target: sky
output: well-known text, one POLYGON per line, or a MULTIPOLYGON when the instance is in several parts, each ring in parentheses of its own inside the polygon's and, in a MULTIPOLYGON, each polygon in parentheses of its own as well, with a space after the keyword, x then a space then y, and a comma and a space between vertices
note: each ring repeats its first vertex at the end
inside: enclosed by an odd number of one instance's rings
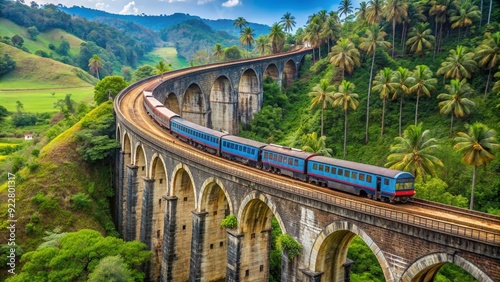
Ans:
MULTIPOLYGON (((34 0, 40 5, 48 3, 57 4, 61 4, 68 7, 75 6, 82 6, 105 11, 116 14, 136 14, 157 15, 170 15, 174 13, 185 13, 209 19, 235 19, 239 17, 244 17, 247 21, 271 25, 279 21, 286 12, 290 12, 295 18, 296 24, 295 29, 299 27, 304 27, 309 16, 321 10, 333 11, 337 11, 339 6, 340 0, 301 0, 297 1, 291 0, 132 0, 34 0)), ((358 7, 361 0, 352 0, 353 8, 358 7)), ((27 0, 26 3, 32 2, 27 0)))

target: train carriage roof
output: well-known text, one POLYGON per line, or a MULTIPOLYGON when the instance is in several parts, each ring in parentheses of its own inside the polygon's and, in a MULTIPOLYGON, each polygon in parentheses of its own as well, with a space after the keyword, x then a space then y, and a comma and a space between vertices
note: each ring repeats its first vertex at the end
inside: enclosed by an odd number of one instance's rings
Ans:
POLYGON ((301 159, 307 159, 311 157, 316 155, 316 154, 308 152, 306 152, 292 148, 285 147, 277 145, 272 144, 264 147, 263 150, 271 152, 285 155, 295 157, 301 159))
POLYGON ((359 171, 371 173, 382 176, 393 178, 399 178, 399 176, 407 176, 405 178, 409 178, 408 176, 412 176, 410 173, 372 165, 365 164, 349 161, 332 158, 321 156, 315 156, 309 160, 312 161, 349 169, 359 171))
POLYGON ((189 121, 180 118, 172 121, 173 122, 184 125, 185 126, 197 131, 214 136, 219 138, 223 136, 228 135, 228 133, 222 132, 204 127, 189 121))
POLYGON ((164 107, 163 103, 159 102, 156 98, 152 97, 147 97, 146 99, 149 101, 152 106, 157 108, 160 107, 164 107))
POLYGON ((249 146, 259 148, 266 146, 268 144, 257 141, 256 141, 249 139, 244 138, 237 136, 231 135, 227 135, 223 137, 223 140, 233 141, 234 142, 249 146))
POLYGON ((171 119, 175 117, 179 117, 179 115, 167 108, 163 107, 159 107, 155 109, 161 113, 161 114, 165 116, 169 119, 171 119))

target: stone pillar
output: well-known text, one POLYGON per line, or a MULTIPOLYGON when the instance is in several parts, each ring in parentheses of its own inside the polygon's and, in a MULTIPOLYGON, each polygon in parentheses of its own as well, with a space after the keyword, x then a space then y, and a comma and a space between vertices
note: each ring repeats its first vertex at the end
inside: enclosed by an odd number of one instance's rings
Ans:
POLYGON ((296 261, 295 259, 289 260, 288 252, 284 251, 282 253, 282 259, 281 264, 282 268, 281 273, 281 281, 284 282, 292 282, 296 281, 295 269, 296 261))
POLYGON ((193 211, 193 224, 192 235, 191 248, 190 269, 189 282, 195 282, 202 281, 202 273, 201 264, 203 256, 203 246, 205 239, 205 224, 207 212, 201 212, 193 211))
POLYGON ((164 222, 163 250, 162 251, 163 259, 162 257, 161 277, 161 281, 173 281, 173 275, 172 270, 175 257, 175 252, 174 246, 175 242, 176 220, 177 197, 173 196, 166 196, 162 197, 166 200, 166 210, 164 222))
POLYGON ((350 260, 351 259, 346 258, 346 262, 343 264, 344 268, 344 282, 348 282, 352 281, 349 279, 351 278, 350 276, 351 270, 350 272, 351 266, 353 263, 354 265, 354 261, 350 260))
POLYGON ((137 202, 138 182, 137 177, 138 167, 134 165, 127 165, 127 185, 126 189, 127 189, 126 211, 125 230, 124 239, 127 241, 131 241, 135 239, 136 229, 136 215, 135 206, 137 202))
POLYGON ((226 269, 226 282, 239 282, 240 280, 241 246, 241 240, 244 234, 238 234, 231 230, 227 230, 228 236, 227 256, 226 269))
POLYGON ((115 223, 118 231, 124 238, 124 230, 123 226, 124 216, 125 210, 123 204, 123 195, 124 197, 123 190, 125 189, 124 185, 124 174, 125 168, 124 161, 124 157, 125 151, 118 151, 116 155, 115 171, 116 173, 117 179, 115 183, 115 223))
POLYGON ((152 230, 153 201, 154 183, 154 179, 143 178, 144 184, 144 188, 142 205, 141 220, 140 241, 146 244, 146 249, 152 250, 151 242, 152 230))
POLYGON ((321 277, 323 273, 324 272, 314 272, 309 270, 303 269, 305 270, 301 270, 306 277, 306 282, 319 282, 321 281, 321 277))

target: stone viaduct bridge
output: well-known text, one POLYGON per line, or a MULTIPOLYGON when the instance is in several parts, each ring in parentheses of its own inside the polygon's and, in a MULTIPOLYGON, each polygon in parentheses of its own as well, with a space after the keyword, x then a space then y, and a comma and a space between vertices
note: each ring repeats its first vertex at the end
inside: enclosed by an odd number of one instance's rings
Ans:
MULTIPOLYGON (((366 243, 375 255, 387 281, 432 281, 439 268, 446 263, 456 264, 470 273, 480 281, 500 281, 500 225, 498 218, 492 218, 490 228, 470 223, 479 212, 463 220, 458 211, 444 215, 455 220, 444 220, 412 212, 408 205, 391 205, 315 188, 310 185, 241 165, 197 150, 173 138, 151 121, 143 110, 141 93, 146 87, 160 101, 187 119, 212 128, 218 128, 237 133, 237 122, 247 122, 261 106, 263 77, 270 76, 280 81, 284 87, 298 77, 298 69, 308 49, 273 56, 194 68, 167 73, 164 77, 153 77, 132 85, 120 93, 115 100, 117 138, 121 146, 116 168, 117 225, 125 239, 143 241, 153 253, 152 261, 145 267, 151 281, 268 281, 270 268, 271 220, 275 216, 283 233, 288 234, 302 245, 301 254, 293 258, 289 257, 286 250, 282 254, 282 281, 343 281, 348 276, 347 251, 353 238, 357 235, 366 243), (234 229, 221 228, 221 221, 228 215, 235 215, 239 225, 234 229)), ((437 207, 428 214, 439 214, 437 207)))

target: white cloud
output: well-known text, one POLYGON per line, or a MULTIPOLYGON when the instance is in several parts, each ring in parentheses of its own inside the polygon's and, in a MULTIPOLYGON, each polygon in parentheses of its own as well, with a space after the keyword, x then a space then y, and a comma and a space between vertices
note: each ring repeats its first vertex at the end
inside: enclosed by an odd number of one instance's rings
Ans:
POLYGON ((138 10, 135 6, 135 1, 131 1, 133 2, 130 2, 126 5, 124 7, 119 13, 120 14, 138 14, 138 10))
POLYGON ((241 2, 238 0, 229 0, 223 3, 222 4, 223 7, 233 7, 239 5, 241 5, 241 2))
POLYGON ((99 10, 106 10, 107 7, 109 7, 109 5, 107 5, 104 3, 99 2, 95 4, 95 8, 99 10))
POLYGON ((199 5, 201 5, 209 3, 215 1, 213 0, 198 0, 197 3, 199 5))

